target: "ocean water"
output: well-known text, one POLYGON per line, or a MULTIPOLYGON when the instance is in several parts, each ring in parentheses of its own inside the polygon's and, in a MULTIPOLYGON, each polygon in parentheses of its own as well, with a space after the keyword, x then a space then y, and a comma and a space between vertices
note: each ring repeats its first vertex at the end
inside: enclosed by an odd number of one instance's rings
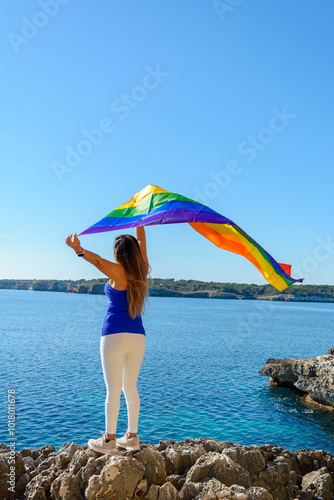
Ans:
MULTIPOLYGON (((305 406, 300 400, 300 393, 288 389, 271 388, 266 377, 257 374, 269 357, 314 357, 327 352, 333 345, 334 303, 296 303, 151 297, 144 319, 147 336, 146 352, 138 383, 141 400, 139 435, 142 442, 156 443, 161 439, 182 440, 188 438, 209 437, 222 441, 227 440, 245 445, 272 443, 294 450, 302 448, 325 449, 334 454, 334 414, 305 406)), ((0 290, 1 338, 1 369, 0 442, 7 444, 12 440, 8 432, 7 418, 8 390, 15 390, 15 434, 17 449, 51 444, 58 448, 66 442, 86 443, 89 438, 99 437, 104 427, 104 411, 105 389, 100 359, 99 347, 101 327, 107 306, 106 296, 29 291, 0 290)), ((117 435, 122 436, 127 428, 125 400, 122 395, 117 435)))

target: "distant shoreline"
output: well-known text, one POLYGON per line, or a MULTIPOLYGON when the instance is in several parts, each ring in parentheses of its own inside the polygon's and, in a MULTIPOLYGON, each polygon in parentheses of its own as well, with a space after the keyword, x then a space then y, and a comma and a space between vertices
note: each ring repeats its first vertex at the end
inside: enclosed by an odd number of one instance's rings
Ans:
MULTIPOLYGON (((149 296, 162 297, 208 298, 217 299, 258 300, 281 301, 306 302, 334 302, 334 286, 328 285, 306 285, 292 286, 282 292, 278 291, 270 285, 263 285, 211 282, 207 282, 192 280, 180 280, 153 278, 149 291, 149 296)), ((16 280, 6 279, 0 280, 0 289, 44 291, 52 291, 70 293, 95 294, 104 294, 104 286, 107 278, 97 278, 99 279, 87 280, 16 280)))

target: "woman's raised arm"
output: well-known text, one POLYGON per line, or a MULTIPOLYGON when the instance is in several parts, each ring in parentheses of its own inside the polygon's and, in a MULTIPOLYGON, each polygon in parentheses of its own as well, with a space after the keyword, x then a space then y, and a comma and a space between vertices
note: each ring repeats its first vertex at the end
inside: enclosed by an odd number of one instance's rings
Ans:
POLYGON ((104 274, 108 277, 114 280, 118 278, 120 273, 120 265, 107 260, 100 257, 99 255, 85 249, 81 245, 76 233, 75 233, 72 242, 72 234, 67 236, 65 240, 66 244, 70 247, 77 253, 83 253, 82 258, 88 262, 92 264, 104 274))
POLYGON ((138 226, 140 227, 136 227, 136 238, 139 244, 139 245, 143 259, 148 271, 149 267, 149 263, 147 255, 146 236, 144 226, 138 226))

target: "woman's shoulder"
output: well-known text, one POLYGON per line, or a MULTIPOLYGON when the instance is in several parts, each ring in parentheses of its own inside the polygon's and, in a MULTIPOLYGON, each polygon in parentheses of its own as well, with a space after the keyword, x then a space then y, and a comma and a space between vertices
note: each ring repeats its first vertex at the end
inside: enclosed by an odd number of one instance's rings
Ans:
POLYGON ((109 278, 106 283, 106 286, 109 286, 112 290, 121 291, 126 291, 127 289, 127 283, 125 280, 119 281, 115 281, 110 278, 109 278))

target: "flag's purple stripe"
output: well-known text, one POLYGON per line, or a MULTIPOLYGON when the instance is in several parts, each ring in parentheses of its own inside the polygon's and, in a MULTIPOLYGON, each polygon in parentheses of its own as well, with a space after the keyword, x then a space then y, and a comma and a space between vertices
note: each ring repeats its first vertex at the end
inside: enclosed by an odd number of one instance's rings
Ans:
POLYGON ((157 223, 201 222, 205 222, 227 224, 231 224, 231 221, 218 214, 201 212, 199 213, 187 210, 178 209, 174 210, 170 210, 158 213, 151 213, 144 215, 126 218, 106 217, 99 222, 98 225, 118 226, 122 226, 131 222, 143 221, 154 221, 157 223))
POLYGON ((104 218, 93 226, 80 234, 87 234, 99 232, 103 232, 107 230, 117 230, 144 225, 168 224, 186 222, 201 222, 223 224, 229 224, 234 225, 234 223, 228 219, 214 212, 212 213, 205 212, 195 213, 190 210, 169 210, 157 214, 155 213, 142 216, 136 216, 132 218, 122 218, 106 217, 104 218))

